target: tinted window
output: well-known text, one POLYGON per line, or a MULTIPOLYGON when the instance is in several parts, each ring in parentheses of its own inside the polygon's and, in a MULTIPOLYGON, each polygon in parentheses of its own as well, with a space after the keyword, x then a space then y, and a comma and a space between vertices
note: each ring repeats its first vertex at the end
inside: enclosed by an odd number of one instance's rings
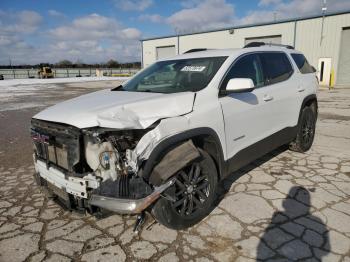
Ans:
POLYGON ((228 73, 222 85, 224 89, 225 87, 226 89, 227 84, 230 79, 237 78, 249 78, 253 81, 255 86, 258 87, 263 85, 264 83, 264 78, 262 73, 260 60, 258 55, 254 54, 250 54, 252 55, 247 55, 241 58, 236 62, 235 63, 228 73))
POLYGON ((311 65, 308 62, 304 55, 300 54, 291 54, 292 57, 299 69, 302 74, 314 73, 315 71, 311 65))
POLYGON ((287 80, 293 73, 293 69, 286 55, 287 54, 281 53, 276 52, 274 53, 261 53, 260 56, 262 61, 264 72, 266 75, 266 80, 267 84, 273 84, 287 80))

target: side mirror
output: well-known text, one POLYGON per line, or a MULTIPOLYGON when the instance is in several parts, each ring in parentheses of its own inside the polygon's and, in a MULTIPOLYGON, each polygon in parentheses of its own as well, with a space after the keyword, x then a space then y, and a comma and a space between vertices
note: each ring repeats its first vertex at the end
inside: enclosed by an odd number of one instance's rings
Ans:
POLYGON ((239 93, 250 92, 254 90, 255 89, 253 81, 249 78, 232 78, 234 79, 230 79, 226 87, 226 90, 222 90, 222 91, 224 94, 235 93, 239 93))

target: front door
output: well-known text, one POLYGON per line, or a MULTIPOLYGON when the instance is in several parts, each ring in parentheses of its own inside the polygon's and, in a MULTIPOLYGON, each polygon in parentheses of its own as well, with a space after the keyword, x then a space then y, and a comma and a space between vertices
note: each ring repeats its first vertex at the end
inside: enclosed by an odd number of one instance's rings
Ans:
POLYGON ((225 88, 229 80, 235 78, 251 78, 257 88, 251 92, 239 93, 233 93, 220 98, 220 101, 224 117, 226 138, 227 156, 229 158, 233 157, 237 152, 256 142, 259 137, 266 132, 266 111, 264 108, 270 101, 267 93, 264 99, 263 95, 259 87, 264 85, 264 77, 259 56, 256 54, 248 54, 236 61, 227 74, 222 84, 221 88, 225 88))

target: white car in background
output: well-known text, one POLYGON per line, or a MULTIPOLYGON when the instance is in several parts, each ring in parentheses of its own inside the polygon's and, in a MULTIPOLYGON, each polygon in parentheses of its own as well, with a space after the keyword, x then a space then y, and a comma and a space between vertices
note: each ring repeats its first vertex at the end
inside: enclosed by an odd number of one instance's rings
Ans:
POLYGON ((206 216, 212 209, 218 182, 247 164, 282 145, 289 144, 291 149, 300 152, 306 152, 313 143, 317 113, 316 91, 318 84, 313 69, 301 53, 289 47, 253 43, 243 49, 217 50, 192 50, 184 54, 158 62, 143 70, 121 86, 81 96, 48 108, 33 117, 31 131, 35 150, 34 157, 37 182, 47 190, 49 194, 62 202, 71 209, 88 210, 93 213, 108 210, 123 214, 140 214, 146 210, 152 212, 159 222, 170 228, 179 229, 190 227, 206 216))

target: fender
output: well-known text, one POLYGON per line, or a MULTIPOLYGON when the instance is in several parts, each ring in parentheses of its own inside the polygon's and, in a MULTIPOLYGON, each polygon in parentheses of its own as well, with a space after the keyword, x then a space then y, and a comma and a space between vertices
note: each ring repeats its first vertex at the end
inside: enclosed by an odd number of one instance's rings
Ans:
POLYGON ((211 155, 217 163, 218 171, 221 177, 226 172, 225 169, 224 159, 222 147, 220 140, 217 134, 213 129, 206 127, 197 128, 185 131, 181 133, 172 136, 164 140, 158 144, 152 152, 150 156, 146 161, 144 166, 142 170, 142 175, 145 179, 149 180, 152 171, 154 167, 162 158, 167 152, 176 146, 180 143, 190 139, 196 141, 196 137, 204 136, 208 136, 213 139, 217 150, 217 156, 211 155))
POLYGON ((300 110, 299 114, 298 123, 299 125, 299 122, 303 108, 310 105, 314 102, 315 102, 316 108, 315 108, 316 110, 315 115, 316 113, 316 118, 317 120, 318 110, 318 103, 316 94, 313 94, 306 96, 303 100, 300 110))

